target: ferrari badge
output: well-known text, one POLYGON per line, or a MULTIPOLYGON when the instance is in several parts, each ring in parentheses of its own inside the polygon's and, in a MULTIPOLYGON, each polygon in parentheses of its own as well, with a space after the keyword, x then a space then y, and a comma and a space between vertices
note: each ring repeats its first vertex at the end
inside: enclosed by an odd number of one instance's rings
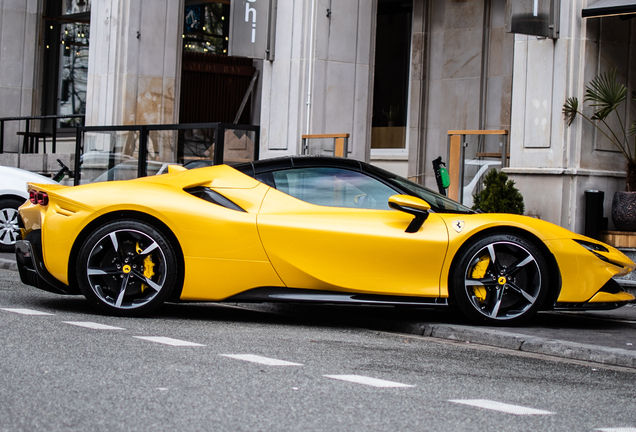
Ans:
POLYGON ((460 233, 463 229, 465 225, 464 221, 453 221, 452 224, 453 227, 457 233, 460 233))

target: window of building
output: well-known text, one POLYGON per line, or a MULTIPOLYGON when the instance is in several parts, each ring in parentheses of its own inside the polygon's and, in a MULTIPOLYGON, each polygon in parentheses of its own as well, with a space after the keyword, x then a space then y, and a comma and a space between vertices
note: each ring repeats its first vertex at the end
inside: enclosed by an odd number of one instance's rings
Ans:
POLYGON ((383 149, 394 150, 395 154, 405 150, 407 123, 410 65, 412 15, 413 9, 411 1, 397 0, 378 0, 376 35, 375 68, 371 150, 383 149))
MULTIPOLYGON (((91 0, 48 0, 44 7, 45 13, 43 17, 44 33, 43 84, 42 115, 58 115, 85 114, 88 71, 88 58, 90 34, 90 16, 91 0)), ((80 119, 60 119, 59 128, 79 125, 80 119)))
POLYGON ((200 1, 187 1, 185 7, 185 16, 183 40, 184 40, 184 52, 189 52, 227 54, 229 36, 230 0, 218 0, 213 2, 204 3, 200 1))

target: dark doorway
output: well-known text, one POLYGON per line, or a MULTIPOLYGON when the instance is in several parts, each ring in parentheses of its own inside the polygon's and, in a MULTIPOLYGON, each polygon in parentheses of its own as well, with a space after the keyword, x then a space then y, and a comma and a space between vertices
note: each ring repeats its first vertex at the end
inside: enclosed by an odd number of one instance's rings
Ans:
MULTIPOLYGON (((228 56, 230 0, 209 2, 186 1, 184 17, 183 51, 179 117, 179 123, 223 122, 228 123, 233 122, 255 71, 252 60, 228 56)), ((250 100, 248 101, 238 121, 239 124, 251 124, 250 100)))

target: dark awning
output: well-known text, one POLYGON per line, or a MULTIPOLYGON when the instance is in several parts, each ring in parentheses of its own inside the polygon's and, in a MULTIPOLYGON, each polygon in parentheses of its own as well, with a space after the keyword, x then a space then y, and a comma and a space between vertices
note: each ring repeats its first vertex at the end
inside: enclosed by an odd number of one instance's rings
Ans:
POLYGON ((584 18, 620 15, 636 14, 636 0, 600 0, 587 7, 582 10, 582 17, 584 18))

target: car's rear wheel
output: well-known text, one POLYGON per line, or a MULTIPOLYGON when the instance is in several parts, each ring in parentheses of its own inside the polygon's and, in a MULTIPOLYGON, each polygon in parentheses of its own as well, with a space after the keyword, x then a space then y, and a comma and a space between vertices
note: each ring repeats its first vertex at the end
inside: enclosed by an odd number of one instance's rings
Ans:
POLYGON ((18 225, 18 208, 26 201, 13 198, 4 197, 6 198, 0 198, 0 252, 13 252, 16 241, 19 239, 20 233, 18 225))
POLYGON ((176 284, 178 264, 175 253, 168 239, 156 228, 144 222, 133 220, 122 220, 108 223, 94 231, 84 242, 79 251, 77 273, 80 290, 93 305, 110 314, 122 316, 138 316, 152 311, 159 307, 170 294, 176 284))
POLYGON ((500 325, 521 323, 532 317, 541 307, 545 299, 549 286, 548 266, 539 249, 523 237, 511 234, 493 234, 475 240, 465 248, 451 275, 451 294, 461 311, 472 320, 482 323, 500 325))

